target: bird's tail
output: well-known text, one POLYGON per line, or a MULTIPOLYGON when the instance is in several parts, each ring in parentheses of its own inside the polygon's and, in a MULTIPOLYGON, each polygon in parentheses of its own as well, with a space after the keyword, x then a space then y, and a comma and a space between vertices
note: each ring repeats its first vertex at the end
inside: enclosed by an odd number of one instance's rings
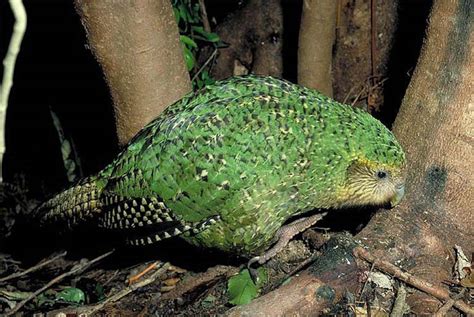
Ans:
POLYGON ((85 222, 101 211, 100 195, 101 191, 96 185, 95 181, 95 177, 89 177, 80 181, 73 186, 55 196, 42 204, 35 210, 34 215, 35 220, 39 222, 41 226, 56 225, 65 225, 70 228, 85 222))

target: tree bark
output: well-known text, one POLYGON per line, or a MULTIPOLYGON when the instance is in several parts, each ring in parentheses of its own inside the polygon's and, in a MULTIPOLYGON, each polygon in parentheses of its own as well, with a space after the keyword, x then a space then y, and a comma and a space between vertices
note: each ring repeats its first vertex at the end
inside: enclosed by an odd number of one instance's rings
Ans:
POLYGON ((76 10, 80 15, 92 50, 102 68, 109 86, 114 103, 117 132, 120 145, 124 145, 146 124, 163 111, 166 107, 179 99, 185 94, 191 90, 189 75, 185 67, 182 50, 179 40, 179 33, 169 0, 158 0, 154 1, 142 0, 118 1, 75 0, 76 10))
POLYGON ((332 55, 336 29, 336 11, 338 1, 330 0, 304 0, 303 5, 299 36, 298 59, 298 83, 307 87, 315 89, 328 96, 333 97, 332 76, 332 55))
POLYGON ((334 46, 333 77, 334 98, 339 101, 362 106, 367 106, 369 111, 379 112, 384 102, 383 95, 383 81, 387 73, 388 59, 397 25, 397 7, 398 1, 364 0, 337 0, 340 4, 338 11, 336 41, 334 46))
POLYGON ((258 316, 273 316, 277 317, 284 316, 312 316, 315 311, 321 311, 331 303, 332 296, 332 289, 325 285, 314 276, 310 274, 306 273, 300 276, 295 277, 287 284, 269 293, 258 298, 246 305, 236 307, 226 312, 226 316, 231 317, 258 316))
POLYGON ((224 42, 230 45, 226 48, 219 49, 218 56, 215 64, 211 72, 212 76, 216 79, 221 79, 236 75, 251 73, 281 77, 283 70, 282 50, 283 16, 280 0, 250 0, 247 5, 229 17, 217 27, 216 32, 224 42))

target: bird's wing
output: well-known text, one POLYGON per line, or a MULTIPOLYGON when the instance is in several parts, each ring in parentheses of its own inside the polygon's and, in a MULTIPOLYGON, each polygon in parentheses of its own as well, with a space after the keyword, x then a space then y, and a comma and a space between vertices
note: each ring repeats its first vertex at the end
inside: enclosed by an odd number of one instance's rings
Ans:
MULTIPOLYGON (((172 218, 167 223, 182 221, 197 225, 217 215, 222 215, 229 211, 234 211, 245 193, 257 187, 269 189, 280 184, 282 177, 287 174, 294 158, 282 155, 289 146, 297 147, 306 140, 296 131, 289 133, 289 129, 300 129, 290 118, 290 100, 276 87, 269 89, 265 85, 265 92, 247 87, 244 82, 242 89, 236 89, 234 85, 226 90, 221 86, 213 88, 206 94, 199 95, 180 101, 181 105, 174 106, 143 129, 103 174, 106 181, 104 193, 115 201, 126 200, 128 207, 135 200, 147 199, 147 204, 141 213, 151 213, 157 218, 148 225, 154 226, 155 222, 168 218, 172 218), (152 207, 148 206, 153 198, 155 201, 152 207), (181 111, 174 111, 175 107, 181 111)), ((150 216, 141 221, 145 227, 150 221, 150 216)), ((114 219, 109 219, 111 223, 117 222, 117 214, 114 219)))

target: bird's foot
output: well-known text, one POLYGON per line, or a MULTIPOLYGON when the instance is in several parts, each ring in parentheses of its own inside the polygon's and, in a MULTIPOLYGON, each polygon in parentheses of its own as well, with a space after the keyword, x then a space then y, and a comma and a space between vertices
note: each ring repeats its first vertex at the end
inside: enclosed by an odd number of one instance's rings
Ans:
POLYGON ((300 233, 308 228, 312 226, 324 217, 327 213, 327 212, 319 214, 313 215, 308 217, 300 218, 291 223, 281 227, 277 232, 275 236, 276 243, 270 248, 262 254, 253 258, 248 261, 247 267, 254 282, 256 282, 258 278, 258 273, 256 269, 252 268, 253 264, 257 263, 261 265, 268 261, 281 251, 289 242, 294 236, 300 233))

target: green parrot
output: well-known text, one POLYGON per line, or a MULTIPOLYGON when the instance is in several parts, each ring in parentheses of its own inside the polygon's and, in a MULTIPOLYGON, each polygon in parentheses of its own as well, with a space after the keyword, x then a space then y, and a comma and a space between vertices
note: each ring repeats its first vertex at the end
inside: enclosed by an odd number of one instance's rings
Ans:
POLYGON ((373 205, 397 205, 404 195, 405 153, 392 133, 381 123, 365 111, 339 103, 315 91, 280 79, 250 75, 219 81, 183 98, 172 105, 140 131, 113 161, 96 175, 90 176, 41 205, 35 213, 42 225, 59 225, 70 228, 83 223, 105 229, 124 231, 130 245, 146 245, 174 236, 179 236, 195 246, 218 249, 263 263, 280 251, 294 235, 312 225, 326 213, 338 208, 373 205))

